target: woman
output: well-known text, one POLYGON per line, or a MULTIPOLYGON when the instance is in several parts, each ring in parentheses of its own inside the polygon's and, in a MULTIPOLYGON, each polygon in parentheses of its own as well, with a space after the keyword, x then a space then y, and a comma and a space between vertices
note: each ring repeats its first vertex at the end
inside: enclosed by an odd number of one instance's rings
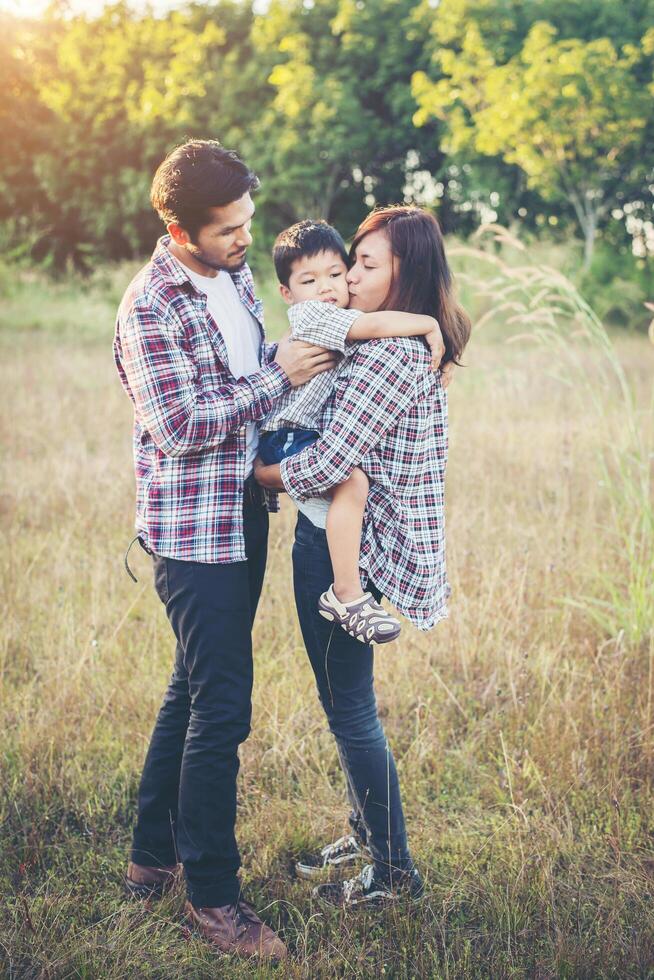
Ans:
MULTIPOLYGON (((446 602, 449 591, 445 569, 443 496, 447 443, 447 403, 440 372, 432 372, 428 348, 419 337, 366 342, 345 362, 323 414, 320 440, 277 466, 258 467, 256 477, 264 486, 281 488, 300 501, 341 483, 357 465, 370 479, 360 559, 362 578, 377 601, 384 594, 420 629, 430 629, 447 614, 446 602)), ((326 866, 342 869, 367 854, 372 862, 350 880, 320 884, 313 894, 332 905, 348 908, 392 903, 402 896, 417 900, 424 888, 409 851, 395 764, 377 713, 373 679, 373 650, 320 617, 318 601, 333 579, 325 532, 299 513, 293 555, 295 598, 303 637, 316 680, 319 696, 336 742, 352 808, 350 822, 354 832, 297 864, 298 874, 313 878, 326 866)), ((445 346, 444 363, 456 363, 471 333, 469 319, 453 298, 451 276, 438 223, 432 215, 418 208, 390 207, 373 211, 359 227, 350 251, 350 306, 365 312, 388 309, 431 315, 439 321, 445 346)))

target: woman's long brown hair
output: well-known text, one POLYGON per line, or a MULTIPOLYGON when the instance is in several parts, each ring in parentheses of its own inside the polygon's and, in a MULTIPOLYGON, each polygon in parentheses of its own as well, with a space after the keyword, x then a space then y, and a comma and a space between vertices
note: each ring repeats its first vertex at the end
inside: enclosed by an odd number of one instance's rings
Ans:
POLYGON ((430 213, 418 207, 395 205, 376 209, 367 216, 358 228, 350 249, 350 261, 354 259, 356 248, 365 236, 376 231, 384 231, 389 240, 392 252, 399 262, 399 273, 393 276, 388 294, 381 309, 431 315, 438 320, 446 348, 442 364, 452 361, 457 364, 470 336, 471 322, 466 312, 455 300, 452 275, 445 254, 443 235, 437 219, 430 213))

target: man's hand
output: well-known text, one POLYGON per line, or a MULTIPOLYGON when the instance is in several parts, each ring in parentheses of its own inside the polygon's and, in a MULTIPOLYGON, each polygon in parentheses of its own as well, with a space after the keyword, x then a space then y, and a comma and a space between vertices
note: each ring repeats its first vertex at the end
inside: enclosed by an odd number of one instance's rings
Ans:
POLYGON ((338 361, 338 355, 333 351, 301 341, 296 341, 285 335, 279 342, 274 359, 286 373, 293 387, 302 385, 321 372, 335 367, 338 361))
POLYGON ((439 369, 443 357, 445 353, 445 347, 440 327, 437 320, 431 318, 434 325, 426 335, 425 333, 425 339, 431 349, 432 359, 432 369, 435 371, 439 369))
POLYGON ((441 383, 443 388, 447 388, 453 376, 455 370, 455 366, 454 362, 450 361, 441 368, 441 383))

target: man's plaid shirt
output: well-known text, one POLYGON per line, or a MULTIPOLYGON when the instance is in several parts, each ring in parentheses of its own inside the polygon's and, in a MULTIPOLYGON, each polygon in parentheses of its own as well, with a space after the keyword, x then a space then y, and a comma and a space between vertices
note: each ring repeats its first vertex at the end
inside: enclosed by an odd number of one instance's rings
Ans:
POLYGON ((404 615, 422 630, 430 629, 447 614, 447 601, 450 591, 446 575, 444 521, 444 481, 447 452, 447 398, 438 372, 433 372, 429 351, 421 338, 395 338, 362 343, 341 367, 319 425, 322 435, 313 446, 281 462, 281 477, 288 494, 300 501, 343 482, 355 466, 360 466, 371 480, 365 515, 360 560, 361 570, 404 615))
MULTIPOLYGON (((265 343, 261 302, 255 298, 252 275, 247 265, 231 276, 244 305, 260 324, 262 337, 261 370, 236 380, 229 371, 226 347, 218 325, 207 311, 206 297, 197 291, 182 267, 168 252, 169 236, 164 236, 158 243, 150 262, 138 273, 126 291, 118 313, 113 351, 121 380, 134 405, 134 451, 137 502, 136 528, 145 545, 156 553, 170 558, 208 563, 226 563, 246 560, 243 533, 243 487, 245 471, 246 423, 260 420, 269 412, 275 399, 291 387, 287 375, 272 359, 276 348, 265 343)), ((267 494, 268 510, 279 508, 275 493, 267 494)))

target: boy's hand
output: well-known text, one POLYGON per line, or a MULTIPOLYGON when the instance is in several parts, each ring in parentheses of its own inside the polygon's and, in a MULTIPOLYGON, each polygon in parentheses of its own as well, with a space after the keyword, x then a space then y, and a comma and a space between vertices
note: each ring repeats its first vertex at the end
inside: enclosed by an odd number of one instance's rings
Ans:
POLYGON ((453 376, 455 368, 454 362, 450 361, 441 369, 441 384, 445 389, 448 386, 453 376))
POLYGON ((274 359, 286 373, 293 387, 296 387, 305 383, 318 374, 335 367, 338 359, 335 352, 301 341, 296 341, 285 335, 280 339, 274 359))
POLYGON ((425 338, 431 350, 432 356, 432 369, 435 371, 439 369, 443 357, 445 353, 445 348, 440 327, 437 320, 433 318, 433 326, 428 333, 425 334, 425 338))

